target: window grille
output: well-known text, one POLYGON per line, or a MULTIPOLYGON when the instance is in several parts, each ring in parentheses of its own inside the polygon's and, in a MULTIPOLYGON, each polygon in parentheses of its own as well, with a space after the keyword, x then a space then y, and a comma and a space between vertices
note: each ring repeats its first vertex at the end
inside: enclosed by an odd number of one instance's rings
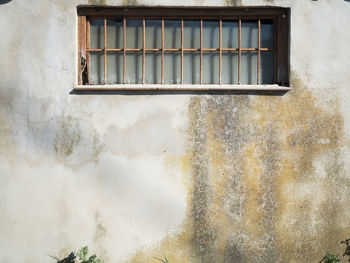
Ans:
POLYGON ((249 85, 270 84, 289 85, 288 66, 288 54, 289 14, 288 9, 280 8, 259 8, 249 9, 215 8, 211 9, 177 8, 100 8, 82 7, 78 9, 80 34, 79 39, 80 65, 79 84, 88 85, 121 85, 126 84, 143 85, 148 84, 157 85, 161 88, 163 84, 172 85, 249 85))

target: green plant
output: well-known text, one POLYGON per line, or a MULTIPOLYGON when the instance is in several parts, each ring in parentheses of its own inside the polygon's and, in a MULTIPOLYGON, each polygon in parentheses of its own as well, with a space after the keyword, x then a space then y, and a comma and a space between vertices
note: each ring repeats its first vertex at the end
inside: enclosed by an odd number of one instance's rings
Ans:
POLYGON ((320 262, 320 263, 324 262, 325 263, 339 263, 340 261, 336 256, 331 254, 328 251, 325 256, 320 262))
POLYGON ((165 255, 165 259, 164 260, 159 258, 155 257, 154 258, 162 262, 163 263, 169 263, 169 262, 166 256, 165 255))
POLYGON ((88 247, 86 246, 80 249, 77 254, 81 263, 100 263, 103 261, 99 259, 98 259, 96 255, 95 254, 89 257, 88 256, 88 247))
POLYGON ((86 246, 80 249, 76 255, 74 252, 72 252, 65 258, 61 260, 57 259, 56 257, 50 256, 50 257, 54 258, 57 262, 57 263, 102 263, 102 260, 97 258, 97 257, 95 254, 89 257, 88 256, 88 247, 86 246), (79 259, 79 261, 77 262, 76 261, 77 256, 79 259))

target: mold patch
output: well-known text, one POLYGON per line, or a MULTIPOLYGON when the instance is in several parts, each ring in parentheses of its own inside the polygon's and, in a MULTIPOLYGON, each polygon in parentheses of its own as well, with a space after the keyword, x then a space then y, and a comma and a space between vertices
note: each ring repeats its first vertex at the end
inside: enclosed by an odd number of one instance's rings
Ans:
POLYGON ((67 158, 72 155, 73 152, 75 147, 80 143, 80 137, 81 131, 79 126, 77 122, 72 122, 72 120, 71 116, 66 116, 68 117, 64 118, 61 122, 59 131, 57 131, 55 139, 54 147, 55 153, 58 158, 62 160, 67 158))
POLYGON ((225 0, 227 6, 235 7, 242 6, 242 1, 240 0, 225 0))
POLYGON ((186 161, 191 179, 191 184, 188 190, 188 211, 182 232, 176 235, 166 237, 157 247, 137 253, 129 262, 144 262, 153 256, 162 257, 166 254, 170 262, 318 262, 328 250, 340 253, 339 248, 339 241, 350 235, 349 231, 339 222, 348 220, 345 201, 350 198, 350 183, 345 178, 341 148, 344 140, 343 120, 337 99, 324 99, 320 93, 316 96, 292 73, 292 90, 283 96, 215 95, 207 96, 193 96, 189 107, 190 121, 189 135, 191 139, 189 143, 190 150, 186 161), (325 175, 319 175, 313 164, 322 162, 325 175))
POLYGON ((66 116, 61 119, 59 128, 57 129, 55 138, 53 146, 56 158, 61 162, 67 166, 77 168, 82 165, 91 162, 99 162, 99 156, 103 151, 104 148, 101 142, 99 134, 89 125, 85 122, 81 122, 75 119, 70 116, 66 116))

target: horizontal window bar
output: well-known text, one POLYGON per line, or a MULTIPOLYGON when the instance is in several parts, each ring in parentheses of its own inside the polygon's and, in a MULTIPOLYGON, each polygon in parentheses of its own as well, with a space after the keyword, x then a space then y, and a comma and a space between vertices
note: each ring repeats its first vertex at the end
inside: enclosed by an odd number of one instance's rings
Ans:
POLYGON ((202 91, 219 90, 228 91, 232 90, 243 91, 288 91, 292 89, 290 87, 280 86, 276 84, 268 85, 218 85, 212 84, 208 85, 200 84, 193 85, 161 84, 117 84, 113 85, 77 85, 74 90, 106 91, 129 90, 167 90, 190 91, 202 91))
MULTIPOLYGON (((242 49, 236 48, 222 48, 221 50, 224 51, 240 51, 238 50, 245 51, 258 51, 258 48, 240 48, 242 49)), ((106 49, 107 52, 122 52, 125 50, 123 49, 106 49)), ((87 49, 87 52, 104 52, 104 49, 87 49)), ((125 49, 126 52, 139 52, 143 51, 143 49, 125 49)), ((218 51, 220 50, 219 48, 215 48, 207 49, 203 48, 202 51, 208 52, 213 51, 218 51)), ((164 49, 165 52, 180 52, 181 50, 182 49, 164 49)), ((260 51, 267 51, 272 52, 276 50, 273 48, 260 48, 260 51)), ((158 52, 162 51, 162 49, 145 49, 146 52, 158 52)), ((183 49, 183 51, 187 52, 192 51, 196 51, 198 52, 202 49, 183 49)))

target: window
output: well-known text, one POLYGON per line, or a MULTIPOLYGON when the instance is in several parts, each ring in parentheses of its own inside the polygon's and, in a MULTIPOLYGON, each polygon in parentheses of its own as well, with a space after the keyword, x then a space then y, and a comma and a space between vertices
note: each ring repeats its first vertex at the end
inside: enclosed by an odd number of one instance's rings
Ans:
POLYGON ((289 79, 289 9, 282 8, 117 8, 78 7, 79 25, 79 78, 78 83, 80 88, 89 87, 99 88, 110 87, 117 89, 149 89, 196 88, 212 86, 228 88, 239 85, 277 84, 281 86, 288 86, 289 79))

